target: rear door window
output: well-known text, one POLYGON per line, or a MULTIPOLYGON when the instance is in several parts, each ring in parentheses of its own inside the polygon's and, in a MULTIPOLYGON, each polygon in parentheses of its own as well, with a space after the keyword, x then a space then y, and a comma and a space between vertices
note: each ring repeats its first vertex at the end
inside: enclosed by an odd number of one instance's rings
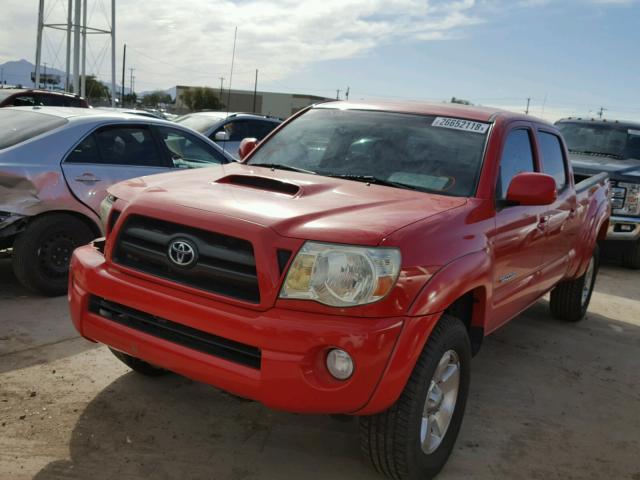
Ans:
POLYGON ((540 148, 540 152, 542 159, 542 164, 543 172, 553 177, 556 182, 558 192, 563 189, 567 183, 564 154, 559 137, 554 134, 538 131, 538 141, 540 148))
POLYGON ((93 134, 94 140, 83 141, 77 153, 75 149, 65 162, 71 163, 97 163, 111 165, 119 165, 161 167, 166 166, 159 151, 158 147, 149 127, 143 125, 137 126, 109 126, 100 128, 93 134), (97 146, 97 154, 92 153, 97 146))
POLYGON ((102 163, 99 154, 94 134, 91 134, 74 147, 73 151, 72 151, 64 162, 71 163, 76 163, 95 164, 102 163))
POLYGON ((503 200, 506 199, 507 191, 513 177, 520 173, 527 172, 535 172, 535 166, 529 131, 526 129, 518 129, 510 132, 505 143, 501 157, 499 175, 496 194, 496 198, 503 200))

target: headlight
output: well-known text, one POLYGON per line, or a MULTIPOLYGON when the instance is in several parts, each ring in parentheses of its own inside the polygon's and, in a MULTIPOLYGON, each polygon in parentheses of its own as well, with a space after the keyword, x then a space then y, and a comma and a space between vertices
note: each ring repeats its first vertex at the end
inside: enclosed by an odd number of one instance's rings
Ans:
POLYGON ((117 198, 109 193, 105 198, 100 205, 100 216, 103 226, 106 233, 107 228, 107 224, 111 210, 117 198))
POLYGON ((355 306, 375 302, 389 293, 394 286, 399 274, 401 259, 400 251, 395 248, 362 247, 310 242, 306 242, 297 255, 290 267, 280 294, 280 298, 314 300, 327 305, 336 306, 355 306))
POLYGON ((617 182, 616 186, 612 188, 612 199, 613 213, 624 215, 640 215, 640 184, 629 183, 625 182, 617 182), (622 203, 620 197, 624 198, 624 203, 622 203))

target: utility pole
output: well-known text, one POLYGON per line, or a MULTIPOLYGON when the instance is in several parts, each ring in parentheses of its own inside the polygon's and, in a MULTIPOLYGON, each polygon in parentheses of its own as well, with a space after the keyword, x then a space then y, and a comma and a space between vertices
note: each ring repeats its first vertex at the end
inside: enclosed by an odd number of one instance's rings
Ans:
POLYGON ((116 17, 115 8, 116 0, 112 0, 111 5, 112 20, 111 23, 112 56, 111 61, 111 75, 112 91, 111 89, 112 97, 112 107, 116 107, 116 61, 115 57, 116 53, 116 17))
POLYGON ((229 112, 231 101, 231 92, 233 72, 234 68, 235 54, 237 37, 237 33, 238 27, 236 26, 235 28, 232 55, 232 59, 230 73, 230 78, 228 91, 227 106, 227 113, 229 112))
POLYGON ((44 25, 44 0, 39 0, 38 18, 37 37, 36 53, 35 66, 35 71, 34 86, 37 88, 40 82, 40 64, 41 60, 42 40, 42 36, 44 25))
POLYGON ((135 69, 136 68, 131 67, 130 69, 129 67, 130 73, 130 98, 133 102, 133 91, 134 93, 133 86, 133 80, 134 78, 133 73, 135 69))
POLYGON ((257 91, 258 73, 258 69, 256 69, 255 80, 254 86, 253 103, 253 107, 252 111, 253 113, 257 113, 256 110, 256 103, 257 91))
POLYGON ((73 85, 74 87, 73 92, 76 96, 80 94, 80 55, 81 19, 81 9, 82 5, 80 0, 76 0, 75 6, 74 29, 74 43, 73 76, 73 85))
POLYGON ((82 56, 81 77, 80 96, 86 99, 86 57, 87 35, 87 0, 83 0, 83 4, 82 23, 82 56))
POLYGON ((68 0, 67 22, 66 35, 66 57, 65 80, 65 86, 64 88, 65 92, 69 92, 70 88, 70 71, 71 49, 71 39, 72 17, 72 0, 68 0))
POLYGON ((598 115, 601 120, 603 117, 604 111, 608 110, 607 109, 603 107, 600 107, 600 110, 598 111, 598 115))
POLYGON ((47 89, 47 64, 45 61, 44 66, 44 78, 43 76, 44 82, 44 89, 47 89))
POLYGON ((219 93, 220 102, 222 101, 223 89, 223 84, 224 78, 222 75, 220 78, 219 76, 220 82, 220 95, 219 93))
POLYGON ((341 89, 337 89, 336 98, 336 100, 340 100, 339 96, 341 91, 341 89))
POLYGON ((531 98, 529 96, 527 99, 527 104, 525 112, 528 116, 529 112, 530 102, 531 98))
POLYGON ((121 95, 121 107, 124 107, 125 86, 125 82, 126 52, 126 44, 124 44, 123 53, 122 74, 121 95))
POLYGON ((345 93, 345 97, 348 102, 350 90, 350 87, 348 86, 345 93))

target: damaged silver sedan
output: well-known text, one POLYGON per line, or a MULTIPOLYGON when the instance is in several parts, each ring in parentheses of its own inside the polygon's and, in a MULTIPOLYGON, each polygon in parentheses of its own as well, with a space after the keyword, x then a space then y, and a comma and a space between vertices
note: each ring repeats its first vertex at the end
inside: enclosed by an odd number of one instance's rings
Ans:
POLYGON ((0 250, 9 252, 16 277, 25 286, 31 290, 50 295, 64 294, 67 287, 68 265, 72 251, 77 247, 101 235, 100 204, 106 195, 106 189, 113 184, 126 179, 184 168, 218 165, 232 161, 232 157, 210 140, 191 130, 166 121, 125 114, 86 109, 44 107, 0 108, 0 250))

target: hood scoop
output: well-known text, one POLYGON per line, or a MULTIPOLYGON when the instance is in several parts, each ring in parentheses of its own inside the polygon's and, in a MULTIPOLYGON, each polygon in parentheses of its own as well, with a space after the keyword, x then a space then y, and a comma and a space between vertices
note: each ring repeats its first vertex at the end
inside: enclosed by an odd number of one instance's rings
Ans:
POLYGON ((230 175, 217 180, 217 183, 235 185, 279 193, 293 196, 300 192, 300 187, 294 184, 266 177, 249 175, 230 175))

